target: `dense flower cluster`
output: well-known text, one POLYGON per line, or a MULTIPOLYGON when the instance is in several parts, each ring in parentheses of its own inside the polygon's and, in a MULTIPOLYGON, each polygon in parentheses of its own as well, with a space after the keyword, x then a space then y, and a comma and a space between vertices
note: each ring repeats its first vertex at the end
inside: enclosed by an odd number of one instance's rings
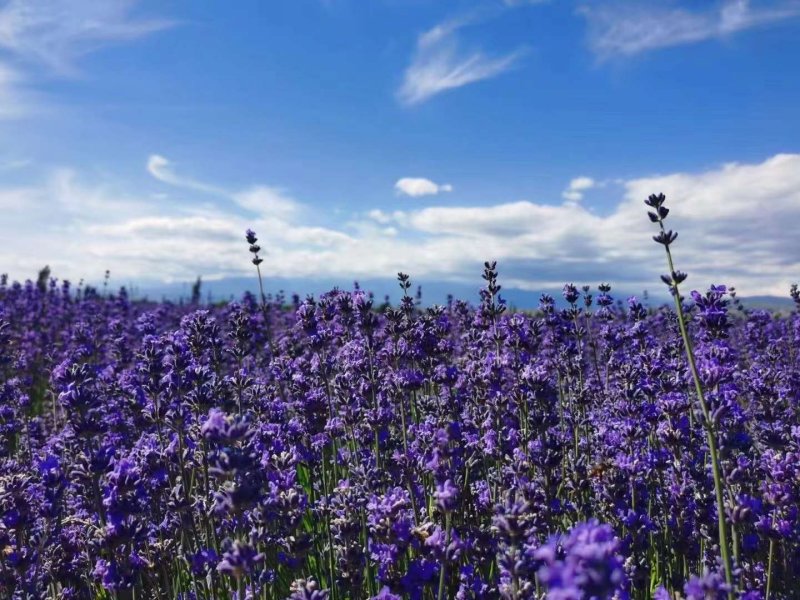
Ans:
MULTIPOLYGON (((409 293, 410 279, 401 273, 402 302, 378 307, 364 290, 334 291, 315 299, 245 296, 238 302, 205 308, 129 301, 124 291, 113 295, 50 281, 49 287, 0 281, 0 598, 118 598, 411 599, 754 598, 795 598, 800 563, 800 313, 781 315, 729 306, 731 291, 720 285, 683 299, 678 288, 687 276, 671 269, 668 284, 678 307, 650 308, 635 298, 615 302, 610 287, 564 287, 565 305, 544 294, 535 313, 506 311, 494 263, 487 263, 480 305, 472 307, 460 301, 424 309, 409 293), (681 329, 692 345, 690 366, 681 329)), ((655 196, 651 220, 662 223, 667 211, 655 196)), ((656 240, 668 249, 676 235, 663 227, 656 240)), ((257 267, 261 261, 255 233, 246 234, 257 267)))

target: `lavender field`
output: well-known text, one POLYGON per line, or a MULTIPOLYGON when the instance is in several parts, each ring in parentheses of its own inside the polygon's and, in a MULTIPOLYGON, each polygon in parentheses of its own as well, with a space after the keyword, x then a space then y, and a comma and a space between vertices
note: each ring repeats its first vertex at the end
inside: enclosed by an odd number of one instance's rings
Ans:
POLYGON ((502 266, 486 263, 479 306, 457 300, 427 309, 415 302, 408 275, 397 276, 404 297, 397 306, 381 305, 360 288, 291 301, 271 294, 259 271, 264 256, 253 231, 246 236, 263 291, 220 306, 131 301, 127 294, 73 286, 62 280, 0 284, 0 598, 411 599, 797 598, 800 567, 800 292, 791 290, 797 309, 786 315, 746 309, 723 284, 692 293, 672 261, 676 235, 665 228, 664 196, 646 200, 656 235, 652 258, 670 265, 664 280, 678 303, 648 308, 635 298, 615 298, 611 286, 563 287, 563 301, 542 295, 538 310, 526 314, 507 310, 501 293, 502 266))

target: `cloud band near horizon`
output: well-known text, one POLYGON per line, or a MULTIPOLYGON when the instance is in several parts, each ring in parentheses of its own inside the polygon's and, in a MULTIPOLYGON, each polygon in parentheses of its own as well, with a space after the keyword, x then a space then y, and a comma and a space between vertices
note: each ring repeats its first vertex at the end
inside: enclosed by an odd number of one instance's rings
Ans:
MULTIPOLYGON (((56 275, 74 280, 99 278, 106 267, 123 280, 189 281, 200 274, 209 279, 250 274, 243 232, 249 226, 258 232, 267 256, 263 268, 267 276, 314 278, 392 277, 397 271, 454 282, 474 281, 484 260, 498 260, 505 285, 534 291, 571 281, 588 283, 607 280, 627 290, 653 289, 665 268, 661 249, 650 239, 653 232, 642 201, 651 193, 665 192, 671 211, 671 225, 681 233, 674 249, 679 268, 690 273, 689 285, 700 289, 713 282, 734 285, 745 295, 784 294, 790 283, 800 277, 800 256, 794 223, 800 222, 800 154, 780 154, 754 164, 733 163, 700 172, 644 176, 619 182, 619 201, 607 215, 594 214, 583 202, 506 201, 475 206, 392 207, 390 197, 373 210, 351 216, 347 223, 336 222, 332 215, 319 215, 316 222, 309 222, 309 205, 270 185, 256 184, 222 194, 210 204, 179 204, 116 189, 102 181, 90 182, 70 169, 56 169, 37 185, 0 188, 0 209, 7 215, 10 238, 0 249, 0 263, 16 278, 30 277, 46 263, 56 275)), ((191 194, 221 187, 163 169, 172 163, 161 157, 153 174, 163 186, 191 194)), ((578 187, 586 191, 588 181, 578 181, 578 187)))

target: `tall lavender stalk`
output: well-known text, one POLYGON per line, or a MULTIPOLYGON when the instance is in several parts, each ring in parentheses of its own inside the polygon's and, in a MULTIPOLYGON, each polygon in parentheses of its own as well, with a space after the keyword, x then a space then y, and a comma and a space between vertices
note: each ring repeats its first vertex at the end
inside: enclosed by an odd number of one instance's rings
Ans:
POLYGON ((249 252, 253 254, 252 263, 256 266, 259 285, 261 304, 261 308, 264 316, 267 338, 271 346, 271 335, 267 299, 264 291, 262 275, 260 269, 260 265, 264 260, 258 255, 262 248, 257 244, 258 238, 253 230, 247 229, 245 235, 247 241, 249 245, 249 252))
POLYGON ((665 229, 664 222, 670 210, 664 204, 665 194, 649 195, 645 203, 655 210, 647 212, 651 222, 658 224, 660 231, 653 239, 665 247, 669 273, 662 276, 662 280, 668 285, 674 301, 677 318, 698 401, 703 415, 703 427, 705 431, 711 460, 715 491, 718 522, 718 535, 726 582, 730 589, 728 596, 732 600, 733 596, 733 578, 727 538, 727 526, 725 522, 724 493, 716 435, 716 428, 705 397, 695 359, 692 343, 688 333, 679 286, 686 279, 687 275, 675 269, 674 263, 670 247, 677 237, 677 232, 665 229))

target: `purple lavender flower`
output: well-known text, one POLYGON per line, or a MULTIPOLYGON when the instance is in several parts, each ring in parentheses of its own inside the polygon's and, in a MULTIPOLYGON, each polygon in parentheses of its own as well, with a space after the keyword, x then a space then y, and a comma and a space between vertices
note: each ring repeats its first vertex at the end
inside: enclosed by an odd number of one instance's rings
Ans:
MULTIPOLYGON (((659 600, 710 597, 791 597, 800 563, 800 412, 800 313, 775 314, 740 307, 731 289, 716 285, 669 310, 632 297, 625 306, 614 301, 609 286, 564 286, 565 310, 545 293, 535 314, 512 311, 502 299, 497 264, 485 263, 479 306, 452 299, 443 307, 424 307, 406 275, 399 277, 402 299, 377 305, 368 289, 338 289, 314 299, 246 294, 237 302, 196 309, 188 303, 133 301, 127 293, 42 282, 14 283, 0 279, 0 596, 90 598, 100 590, 143 599, 168 586, 175 597, 367 598, 635 598, 649 596, 655 583, 659 600), (683 343, 677 308, 682 312, 708 414, 703 413, 683 343), (718 533, 720 518, 728 533, 733 585, 725 584, 718 533), (717 445, 722 502, 719 510, 707 427, 717 445)), ((662 196, 647 199, 652 218, 661 225, 668 214, 662 196)), ((687 276, 671 266, 664 279, 675 293, 687 276)), ((257 236, 246 232, 252 258, 262 261, 257 236)), ((659 240, 671 254, 676 234, 664 229, 659 240)))
POLYGON ((574 526, 567 535, 557 537, 534 552, 534 558, 543 563, 538 572, 540 581, 547 587, 549 598, 608 598, 625 591, 626 579, 623 566, 624 560, 620 553, 621 545, 610 526, 599 524, 596 520, 574 526))
POLYGON ((237 540, 232 543, 229 549, 224 552, 216 568, 218 572, 232 576, 237 579, 249 574, 255 569, 257 565, 263 561, 264 555, 258 552, 248 543, 237 540))
POLYGON ((729 589, 723 576, 715 572, 707 572, 702 576, 692 575, 690 579, 684 587, 684 593, 687 600, 722 600, 727 598, 729 589))
POLYGON ((312 579, 307 580, 300 579, 293 582, 291 586, 291 594, 286 600, 327 600, 329 596, 328 590, 322 590, 316 580, 312 579))
POLYGON ((437 505, 442 511, 448 512, 453 510, 456 508, 458 501, 458 490, 451 480, 447 479, 442 483, 436 486, 436 489, 434 495, 437 505))

